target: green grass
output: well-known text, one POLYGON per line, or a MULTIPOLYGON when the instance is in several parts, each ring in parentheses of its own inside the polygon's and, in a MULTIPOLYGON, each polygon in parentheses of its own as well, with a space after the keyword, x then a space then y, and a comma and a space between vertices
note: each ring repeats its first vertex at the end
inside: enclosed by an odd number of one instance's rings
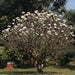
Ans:
MULTIPOLYGON (((20 69, 22 68, 13 70, 0 69, 0 75, 75 75, 75 64, 74 66, 75 62, 74 63, 72 66, 72 62, 69 66, 65 67, 61 67, 55 66, 55 62, 53 62, 51 63, 44 68, 44 72, 46 73, 42 74, 39 74, 36 69, 37 68, 30 68, 20 69)), ((0 51, 1 53, 3 49, 4 51, 4 47, 0 47, 0 51)))
POLYGON ((0 55, 5 48, 2 46, 0 46, 0 55))
POLYGON ((32 68, 22 69, 8 70, 4 69, 0 69, 0 75, 75 75, 75 66, 74 65, 70 65, 67 67, 60 67, 52 65, 50 66, 49 64, 48 66, 44 68, 45 73, 43 74, 39 74, 36 69, 37 68, 32 68))

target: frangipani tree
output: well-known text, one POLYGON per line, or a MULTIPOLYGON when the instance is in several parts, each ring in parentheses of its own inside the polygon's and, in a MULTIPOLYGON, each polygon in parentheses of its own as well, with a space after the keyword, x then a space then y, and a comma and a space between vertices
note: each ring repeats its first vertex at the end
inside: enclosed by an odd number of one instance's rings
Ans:
POLYGON ((15 26, 11 27, 12 26, 8 25, 8 28, 4 30, 3 31, 3 36, 5 40, 7 43, 7 47, 10 49, 16 50, 16 54, 18 50, 19 51, 22 51, 30 57, 33 62, 37 61, 37 64, 39 64, 43 63, 48 56, 53 52, 57 53, 58 52, 64 48, 64 47, 68 46, 71 40, 74 35, 73 36, 73 32, 71 32, 72 26, 70 26, 66 25, 66 20, 62 18, 64 17, 62 15, 58 15, 52 12, 53 11, 48 11, 46 12, 42 10, 42 12, 38 12, 37 10, 35 11, 33 12, 35 13, 26 12, 28 13, 22 12, 22 16, 20 17, 15 17, 17 18, 12 20, 14 21, 11 23, 15 26))

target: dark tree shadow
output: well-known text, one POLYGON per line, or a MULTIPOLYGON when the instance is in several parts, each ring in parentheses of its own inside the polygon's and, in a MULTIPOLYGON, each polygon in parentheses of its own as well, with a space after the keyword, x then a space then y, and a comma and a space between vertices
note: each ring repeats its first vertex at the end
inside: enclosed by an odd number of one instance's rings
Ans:
POLYGON ((75 70, 75 65, 68 65, 66 66, 54 66, 55 68, 59 68, 60 70, 60 68, 64 69, 67 68, 65 69, 75 70))
POLYGON ((39 73, 36 71, 15 71, 17 72, 13 71, 8 71, 10 72, 0 72, 0 75, 7 75, 5 74, 10 75, 54 75, 52 74, 56 75, 54 74, 58 75, 63 73, 57 72, 45 72, 42 74, 43 73, 39 73))

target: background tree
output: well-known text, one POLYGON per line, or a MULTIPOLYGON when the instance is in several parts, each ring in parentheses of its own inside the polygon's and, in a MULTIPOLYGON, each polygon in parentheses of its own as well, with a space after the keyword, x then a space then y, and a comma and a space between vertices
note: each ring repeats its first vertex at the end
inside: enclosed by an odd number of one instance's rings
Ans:
POLYGON ((49 8, 50 10, 55 11, 61 14, 62 12, 66 12, 65 6, 68 0, 53 0, 53 1, 49 8))
POLYGON ((74 10, 70 10, 68 11, 67 11, 65 15, 68 20, 70 24, 74 25, 75 23, 75 11, 74 10))
MULTIPOLYGON (((67 21, 68 25, 74 26, 73 27, 72 32, 73 30, 75 36, 75 10, 70 10, 66 12, 65 15, 66 18, 68 22, 67 21)), ((74 44, 75 46, 75 43, 73 43, 74 44)), ((75 40, 75 37, 74 38, 75 40)))

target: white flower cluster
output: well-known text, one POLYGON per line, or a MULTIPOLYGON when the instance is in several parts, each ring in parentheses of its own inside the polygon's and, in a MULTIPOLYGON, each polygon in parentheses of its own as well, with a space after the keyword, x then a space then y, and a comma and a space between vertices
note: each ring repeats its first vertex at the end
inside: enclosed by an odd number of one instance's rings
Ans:
POLYGON ((3 29, 3 33, 4 37, 8 37, 6 36, 10 37, 11 35, 16 37, 16 38, 18 41, 17 37, 21 39, 20 40, 24 39, 25 40, 30 38, 31 39, 36 37, 37 39, 37 37, 42 40, 42 39, 46 40, 50 40, 54 39, 54 42, 59 40, 61 41, 65 41, 66 42, 65 40, 69 40, 69 37, 74 36, 73 34, 74 33, 69 31, 73 28, 71 26, 70 28, 67 24, 66 26, 66 22, 65 18, 64 20, 61 20, 62 16, 63 15, 58 15, 54 13, 51 11, 46 11, 48 12, 42 11, 41 13, 37 10, 35 11, 33 12, 35 13, 26 12, 28 13, 22 12, 22 16, 20 17, 15 17, 17 18, 12 20, 14 21, 11 23, 15 26, 11 27, 12 26, 8 25, 8 28, 4 30, 3 29))

